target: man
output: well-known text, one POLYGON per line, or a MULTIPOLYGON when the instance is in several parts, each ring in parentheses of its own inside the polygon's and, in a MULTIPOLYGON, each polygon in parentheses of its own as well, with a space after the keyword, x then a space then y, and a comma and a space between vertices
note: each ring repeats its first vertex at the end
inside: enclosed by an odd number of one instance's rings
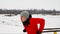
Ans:
POLYGON ((42 18, 32 18, 32 17, 27 11, 23 11, 21 14, 21 20, 23 24, 24 28, 23 32, 27 32, 27 34, 41 34, 44 28, 45 22, 46 21, 42 18), (39 30, 37 24, 40 24, 39 30))

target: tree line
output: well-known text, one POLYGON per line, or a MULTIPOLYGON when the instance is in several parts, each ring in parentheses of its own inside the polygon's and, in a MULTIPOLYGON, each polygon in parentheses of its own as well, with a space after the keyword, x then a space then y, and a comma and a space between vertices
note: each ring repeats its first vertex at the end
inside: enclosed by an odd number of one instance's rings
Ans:
POLYGON ((12 10, 4 9, 6 10, 0 9, 0 14, 15 14, 15 15, 19 14, 23 11, 27 11, 31 14, 45 14, 56 15, 60 15, 60 11, 56 11, 55 9, 53 10, 46 10, 42 9, 40 10, 36 9, 24 10, 18 10, 14 9, 12 10))

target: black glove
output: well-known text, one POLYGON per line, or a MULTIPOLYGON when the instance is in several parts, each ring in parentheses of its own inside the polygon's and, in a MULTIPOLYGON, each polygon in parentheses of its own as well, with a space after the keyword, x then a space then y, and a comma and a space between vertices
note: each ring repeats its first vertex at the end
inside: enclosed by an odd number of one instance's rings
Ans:
POLYGON ((41 33, 38 29, 36 33, 38 34, 42 34, 41 33))
POLYGON ((23 32, 26 32, 26 29, 24 29, 23 32))

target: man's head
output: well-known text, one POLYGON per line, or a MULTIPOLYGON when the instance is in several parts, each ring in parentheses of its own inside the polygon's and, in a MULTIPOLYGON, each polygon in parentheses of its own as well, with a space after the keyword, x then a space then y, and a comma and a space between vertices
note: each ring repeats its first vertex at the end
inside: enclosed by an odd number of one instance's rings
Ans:
POLYGON ((21 20, 22 22, 26 21, 29 17, 29 12, 25 11, 21 12, 21 20))

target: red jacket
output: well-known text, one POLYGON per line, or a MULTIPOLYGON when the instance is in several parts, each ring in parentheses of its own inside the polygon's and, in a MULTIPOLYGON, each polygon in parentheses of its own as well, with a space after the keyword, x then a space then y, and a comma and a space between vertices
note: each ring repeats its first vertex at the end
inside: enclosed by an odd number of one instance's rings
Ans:
POLYGON ((24 26, 25 30, 26 28, 27 34, 36 34, 36 31, 39 30, 41 33, 43 31, 45 23, 45 20, 42 18, 32 18, 30 19, 30 23, 27 28, 27 26, 24 26), (40 28, 38 29, 37 24, 40 24, 40 28))

